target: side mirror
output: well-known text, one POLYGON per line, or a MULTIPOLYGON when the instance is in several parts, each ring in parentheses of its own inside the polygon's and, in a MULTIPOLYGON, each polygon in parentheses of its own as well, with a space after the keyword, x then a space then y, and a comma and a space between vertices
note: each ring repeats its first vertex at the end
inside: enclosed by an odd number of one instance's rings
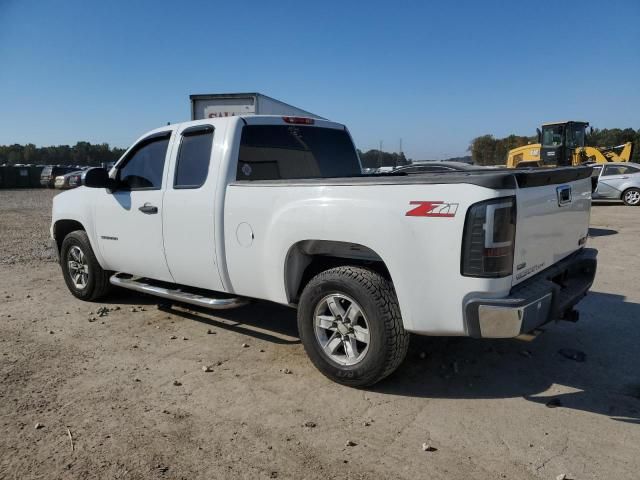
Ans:
POLYGON ((537 136, 537 143, 541 143, 542 139, 542 133, 540 129, 538 128, 536 128, 537 136))
POLYGON ((83 172, 81 179, 81 185, 91 188, 113 188, 115 182, 110 178, 107 170, 103 168, 92 168, 83 172))

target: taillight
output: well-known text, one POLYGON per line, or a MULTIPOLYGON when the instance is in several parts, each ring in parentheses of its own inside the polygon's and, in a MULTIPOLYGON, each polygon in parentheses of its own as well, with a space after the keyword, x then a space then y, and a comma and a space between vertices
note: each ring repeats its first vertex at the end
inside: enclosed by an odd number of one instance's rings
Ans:
POLYGON ((288 123, 289 124, 296 124, 313 125, 314 123, 314 119, 305 117, 283 116, 282 118, 284 122, 288 123))
POLYGON ((481 277, 504 277, 512 274, 516 223, 516 212, 515 197, 504 197, 474 204, 469 209, 466 216, 462 247, 461 273, 466 276, 481 277))

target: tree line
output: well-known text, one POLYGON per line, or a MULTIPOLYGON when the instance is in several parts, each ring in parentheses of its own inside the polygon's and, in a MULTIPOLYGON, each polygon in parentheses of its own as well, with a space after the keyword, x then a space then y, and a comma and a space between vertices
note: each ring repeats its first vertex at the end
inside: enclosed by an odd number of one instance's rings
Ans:
POLYGON ((125 149, 110 146, 106 143, 98 144, 92 144, 88 142, 78 142, 74 146, 62 145, 57 146, 37 147, 33 144, 0 146, 0 164, 6 164, 10 165, 21 164, 54 165, 68 165, 99 166, 103 163, 114 162, 124 153, 125 149))
MULTIPOLYGON (((0 164, 78 165, 87 166, 98 166, 102 164, 116 161, 124 153, 125 149, 110 146, 106 143, 94 144, 81 141, 72 146, 65 145, 37 147, 33 144, 0 146, 0 164)), ((521 146, 537 142, 537 137, 513 135, 498 139, 492 135, 484 135, 473 139, 468 148, 474 164, 483 165, 496 165, 505 164, 509 150, 521 146)), ((631 161, 640 163, 640 129, 625 128, 601 129, 595 128, 587 135, 586 144, 592 146, 616 146, 630 141, 634 143, 634 149, 631 161)), ((358 150, 364 168, 378 168, 388 166, 401 166, 412 162, 402 153, 388 152, 372 149, 365 152, 358 150)))
POLYGON ((405 156, 403 152, 398 153, 392 152, 387 152, 375 149, 368 150, 366 153, 358 149, 358 152, 363 168, 369 168, 392 167, 406 165, 411 162, 405 156))
MULTIPOLYGON (((474 164, 483 165, 502 165, 506 164, 508 151, 514 148, 533 143, 537 143, 537 137, 518 136, 513 134, 503 138, 497 138, 492 135, 484 135, 473 139, 467 151, 471 152, 472 159, 474 164)), ((640 163, 640 129, 636 130, 629 128, 621 129, 617 128, 609 129, 596 129, 588 131, 586 139, 586 145, 591 146, 608 147, 620 145, 630 141, 634 143, 634 150, 630 161, 640 163)))
MULTIPOLYGON (((57 146, 37 147, 33 144, 22 145, 18 144, 0 146, 0 164, 16 165, 20 164, 98 166, 104 163, 113 162, 120 158, 126 149, 111 147, 106 143, 98 144, 92 144, 88 142, 78 142, 74 146, 62 145, 57 146)), ((369 168, 377 168, 387 166, 400 166, 410 163, 403 153, 387 152, 373 149, 366 152, 358 151, 364 167, 369 168)))

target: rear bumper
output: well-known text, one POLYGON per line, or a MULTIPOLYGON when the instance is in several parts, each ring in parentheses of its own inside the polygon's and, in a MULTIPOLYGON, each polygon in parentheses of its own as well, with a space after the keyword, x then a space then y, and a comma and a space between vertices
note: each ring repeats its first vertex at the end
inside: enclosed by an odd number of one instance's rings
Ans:
POLYGON ((513 288, 507 297, 497 299, 493 298, 472 298, 464 305, 465 329, 468 336, 479 338, 510 338, 529 332, 551 320, 562 319, 569 315, 575 305, 584 297, 594 281, 597 264, 597 250, 584 248, 513 288))

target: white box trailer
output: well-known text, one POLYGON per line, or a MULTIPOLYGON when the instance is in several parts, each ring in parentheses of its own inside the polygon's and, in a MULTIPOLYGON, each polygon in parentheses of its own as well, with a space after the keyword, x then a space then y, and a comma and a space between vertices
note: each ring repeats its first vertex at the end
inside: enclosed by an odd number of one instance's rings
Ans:
POLYGON ((325 118, 259 93, 230 93, 228 94, 198 94, 190 95, 191 107, 191 119, 193 120, 243 115, 280 115, 301 116, 321 119, 325 118))

